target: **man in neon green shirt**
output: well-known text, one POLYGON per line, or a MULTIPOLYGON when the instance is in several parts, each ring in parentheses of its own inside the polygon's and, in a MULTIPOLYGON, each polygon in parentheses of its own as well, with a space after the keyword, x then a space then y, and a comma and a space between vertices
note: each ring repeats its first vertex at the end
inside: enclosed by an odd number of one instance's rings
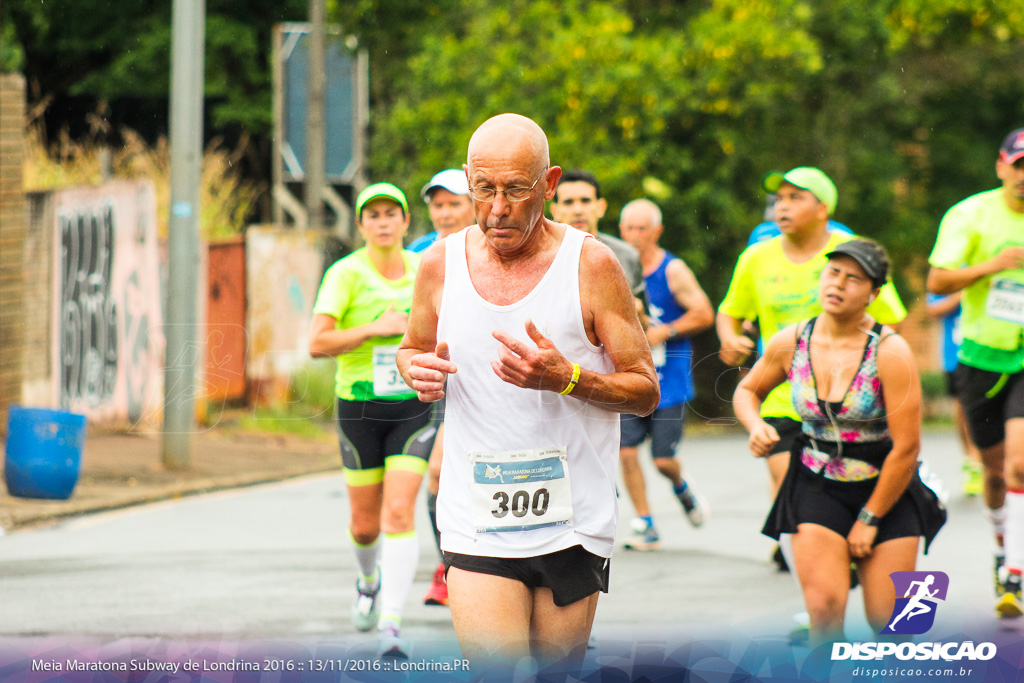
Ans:
MULTIPOLYGON (((739 366, 755 348, 755 342, 742 333, 743 322, 757 320, 765 342, 782 328, 821 312, 818 294, 820 277, 827 261, 826 254, 838 244, 854 237, 828 230, 829 216, 835 211, 838 197, 836 187, 824 172, 814 167, 798 167, 786 173, 772 172, 765 177, 763 186, 766 191, 777 193, 776 218, 782 234, 747 248, 740 256, 727 293, 718 310, 716 326, 721 345, 721 359, 730 366, 739 366)), ((793 407, 789 383, 784 383, 769 394, 762 406, 762 416, 778 432, 780 439, 772 453, 767 457, 774 495, 782 481, 788 465, 788 454, 801 430, 799 419, 793 407)), ((906 312, 891 282, 883 286, 877 299, 866 310, 881 323, 891 325, 903 320, 906 312)), ((783 566, 777 553, 776 561, 783 566)))
POLYGON ((1009 134, 1001 147, 995 169, 1003 187, 973 195, 953 206, 942 219, 931 257, 927 288, 933 294, 950 294, 963 290, 961 330, 963 338, 956 375, 956 388, 965 411, 972 438, 980 450, 985 471, 985 500, 996 537, 996 573, 997 613, 1004 618, 1024 615, 1021 599, 1021 573, 1024 569, 1024 373, 1024 182, 1024 127, 1009 134), (1000 572, 1005 547, 1005 572, 1000 572))

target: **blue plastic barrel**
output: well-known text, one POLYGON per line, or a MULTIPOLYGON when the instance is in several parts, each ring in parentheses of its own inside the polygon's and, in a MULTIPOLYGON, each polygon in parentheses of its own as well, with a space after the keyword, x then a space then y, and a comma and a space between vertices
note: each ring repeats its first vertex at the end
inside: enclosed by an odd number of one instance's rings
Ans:
POLYGON ((70 497, 78 481, 87 423, 85 416, 61 411, 10 406, 8 418, 8 432, 5 454, 5 481, 10 494, 17 497, 47 499, 66 499, 70 497))

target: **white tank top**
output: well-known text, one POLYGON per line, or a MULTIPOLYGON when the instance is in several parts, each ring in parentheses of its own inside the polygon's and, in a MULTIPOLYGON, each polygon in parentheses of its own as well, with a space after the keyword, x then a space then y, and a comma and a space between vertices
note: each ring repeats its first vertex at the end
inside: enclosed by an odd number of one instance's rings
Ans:
POLYGON ((468 555, 517 558, 538 556, 578 545, 597 555, 610 558, 613 547, 617 514, 615 483, 619 445, 619 414, 553 392, 519 388, 500 379, 490 365, 498 356, 499 343, 490 333, 499 329, 533 347, 524 325, 529 318, 566 358, 593 372, 608 374, 615 370, 607 350, 593 345, 586 336, 581 309, 579 279, 580 256, 586 233, 567 226, 556 257, 537 285, 518 302, 504 306, 490 303, 480 296, 471 281, 466 258, 466 235, 473 227, 447 237, 445 278, 436 339, 447 342, 458 371, 447 378, 443 461, 438 499, 438 522, 443 550, 468 555))

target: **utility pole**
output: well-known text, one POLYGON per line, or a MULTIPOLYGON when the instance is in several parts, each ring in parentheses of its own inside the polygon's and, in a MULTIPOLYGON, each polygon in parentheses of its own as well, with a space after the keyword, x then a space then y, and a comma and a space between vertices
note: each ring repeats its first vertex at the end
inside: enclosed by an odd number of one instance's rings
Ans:
POLYGON ((324 224, 323 203, 323 189, 325 182, 325 42, 325 0, 309 0, 309 9, 311 26, 307 99, 306 152, 306 167, 305 200, 308 217, 308 227, 315 229, 322 228, 324 224))
POLYGON ((195 382, 202 350, 198 337, 199 224, 203 121, 205 0, 174 0, 170 117, 170 184, 169 263, 165 334, 167 345, 165 365, 164 418, 162 462, 170 470, 186 470, 191 466, 192 438, 195 427, 195 382))

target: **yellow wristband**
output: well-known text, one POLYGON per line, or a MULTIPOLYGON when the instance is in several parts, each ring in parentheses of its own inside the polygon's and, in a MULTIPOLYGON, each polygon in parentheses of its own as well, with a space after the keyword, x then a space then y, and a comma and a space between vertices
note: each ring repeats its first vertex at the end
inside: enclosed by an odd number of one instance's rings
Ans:
POLYGON ((572 374, 568 384, 559 394, 562 395, 568 395, 574 390, 579 380, 581 369, 579 365, 575 363, 572 363, 572 374))

